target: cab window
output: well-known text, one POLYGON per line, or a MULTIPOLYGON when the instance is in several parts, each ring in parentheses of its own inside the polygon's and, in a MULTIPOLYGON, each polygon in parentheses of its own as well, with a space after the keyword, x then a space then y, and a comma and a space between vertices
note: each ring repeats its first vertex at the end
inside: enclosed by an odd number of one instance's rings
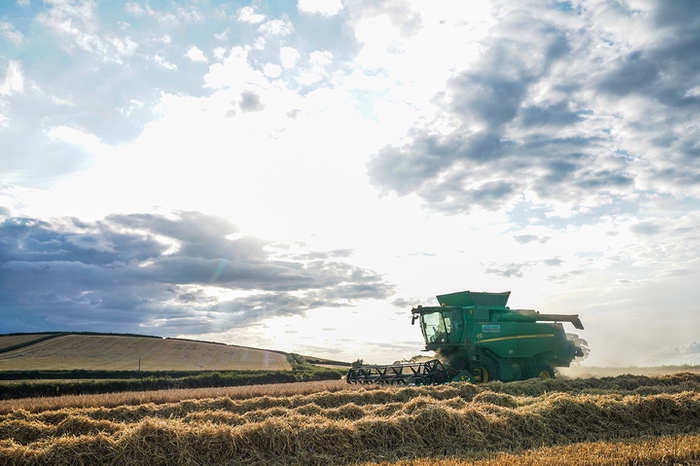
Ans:
POLYGON ((421 318, 426 343, 454 343, 459 344, 462 337, 462 314, 458 309, 453 311, 437 312, 423 314, 421 318))

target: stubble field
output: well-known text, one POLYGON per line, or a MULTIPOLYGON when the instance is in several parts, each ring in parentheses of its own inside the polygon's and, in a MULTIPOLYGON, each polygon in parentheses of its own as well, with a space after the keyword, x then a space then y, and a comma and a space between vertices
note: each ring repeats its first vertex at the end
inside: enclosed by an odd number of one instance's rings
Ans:
POLYGON ((493 464, 696 464, 700 459, 700 374, 682 373, 663 376, 625 376, 582 379, 532 380, 505 384, 497 382, 481 385, 464 383, 425 387, 360 387, 321 382, 317 393, 307 387, 297 395, 293 391, 256 393, 190 393, 192 399, 177 401, 155 399, 115 405, 76 399, 73 405, 57 398, 53 406, 33 404, 31 400, 17 400, 0 415, 0 463, 11 465, 208 465, 371 464, 432 465, 493 464))
POLYGON ((24 343, 35 343, 0 354, 0 371, 7 370, 138 370, 146 371, 198 370, 292 370, 284 354, 258 349, 188 340, 166 339, 145 336, 72 334, 62 335, 58 334, 48 340, 46 335, 0 335, 0 350, 24 343))

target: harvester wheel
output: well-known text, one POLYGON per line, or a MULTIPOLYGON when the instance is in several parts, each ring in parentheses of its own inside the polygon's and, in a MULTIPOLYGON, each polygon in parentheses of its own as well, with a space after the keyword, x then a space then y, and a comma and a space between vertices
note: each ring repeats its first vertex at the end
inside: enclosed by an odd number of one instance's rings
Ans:
POLYGON ((484 359, 481 368, 477 368, 474 375, 476 380, 479 382, 484 383, 498 379, 495 367, 488 359, 484 359))
POLYGON ((538 362, 533 365, 531 372, 532 376, 541 379, 554 379, 554 372, 552 368, 547 364, 543 362, 538 362))
POLYGON ((486 383, 490 381, 492 376, 492 374, 490 374, 488 369, 485 367, 484 366, 481 370, 481 379, 482 383, 486 383))

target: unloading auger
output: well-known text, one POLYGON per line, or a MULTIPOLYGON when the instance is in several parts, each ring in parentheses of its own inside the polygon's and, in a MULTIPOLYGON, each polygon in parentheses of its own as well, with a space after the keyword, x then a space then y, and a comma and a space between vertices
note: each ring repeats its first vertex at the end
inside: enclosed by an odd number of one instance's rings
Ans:
POLYGON ((511 292, 496 293, 464 291, 437 296, 440 306, 418 306, 412 309, 412 323, 419 322, 424 339, 426 351, 435 351, 438 358, 423 362, 412 362, 382 366, 372 365, 351 368, 347 376, 348 383, 366 383, 424 385, 464 380, 475 382, 486 382, 492 380, 512 381, 536 377, 543 378, 554 378, 554 367, 568 367, 575 357, 583 357, 583 351, 567 338, 561 322, 570 322, 576 329, 584 330, 578 315, 542 314, 532 309, 511 309, 506 306, 511 292))

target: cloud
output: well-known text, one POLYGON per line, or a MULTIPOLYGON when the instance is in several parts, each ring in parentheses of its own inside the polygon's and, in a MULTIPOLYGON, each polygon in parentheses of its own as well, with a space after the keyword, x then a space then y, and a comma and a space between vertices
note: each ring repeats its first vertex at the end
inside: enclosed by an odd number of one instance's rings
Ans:
POLYGON ((77 48, 84 51, 106 56, 108 52, 108 46, 99 33, 98 19, 95 11, 96 3, 92 1, 70 2, 55 2, 48 2, 45 10, 37 16, 38 22, 46 26, 59 36, 63 45, 70 50, 77 48))
MULTIPOLYGON (((435 116, 423 118, 408 131, 400 144, 390 144, 377 151, 367 166, 370 182, 383 191, 402 195, 417 194, 429 209, 450 214, 469 213, 476 207, 489 210, 510 209, 522 202, 533 202, 555 216, 554 203, 564 203, 572 210, 604 207, 613 211, 624 198, 642 197, 644 189, 657 189, 685 196, 700 177, 700 167, 696 163, 700 151, 694 131, 677 131, 684 124, 696 125, 700 99, 694 90, 699 84, 700 60, 694 51, 700 46, 699 20, 682 16, 683 5, 647 4, 644 18, 624 9, 614 10, 615 19, 600 20, 606 10, 590 4, 582 12, 554 10, 541 4, 531 3, 520 7, 493 10, 497 20, 481 43, 479 57, 445 81, 445 90, 434 94, 435 116), (637 28, 647 32, 625 43, 626 31, 637 28), (691 164, 687 169, 679 173, 673 160, 691 164)), ((694 4, 688 8, 694 12, 699 6, 694 4)))
POLYGON ((684 357, 697 357, 700 353, 700 342, 693 340, 686 344, 664 349, 659 354, 660 357, 665 358, 678 358, 679 356, 684 357))
POLYGON ((238 14, 238 19, 243 22, 251 24, 257 24, 265 20, 265 16, 256 12, 254 6, 246 6, 239 9, 238 14))
POLYGON ((263 71, 265 75, 271 78, 276 78, 280 76, 282 72, 282 68, 279 65, 271 63, 266 63, 263 68, 263 71))
POLYGON ((16 30, 12 24, 5 22, 0 22, 0 33, 3 35, 14 44, 18 46, 22 44, 24 40, 24 36, 20 31, 16 30))
POLYGON ((149 4, 143 5, 136 2, 126 2, 124 9, 127 13, 137 16, 145 16, 155 18, 161 25, 170 26, 183 26, 188 23, 194 23, 204 21, 205 15, 195 6, 186 7, 182 6, 178 7, 172 12, 165 10, 155 10, 149 4))
POLYGON ((164 56, 159 53, 156 53, 152 58, 154 62, 163 68, 169 70, 177 70, 178 66, 175 64, 171 62, 164 56))
POLYGON ((250 91, 244 91, 241 95, 241 101, 239 105, 242 111, 245 112, 262 111, 265 107, 260 101, 260 96, 254 92, 250 91))
POLYGON ((527 270, 532 268, 535 264, 533 260, 532 262, 520 263, 514 263, 499 265, 493 264, 485 269, 485 274, 492 274, 507 278, 523 278, 527 270))
POLYGON ((679 354, 700 354, 700 342, 694 340, 689 343, 685 345, 679 346, 674 348, 674 351, 679 354))
POLYGON ((11 60, 8 64, 3 81, 0 84, 0 95, 4 96, 8 96, 13 94, 22 92, 24 89, 24 78, 22 70, 22 66, 19 61, 11 60))
POLYGON ((326 16, 330 16, 338 14, 344 8, 340 0, 298 0, 297 9, 303 13, 320 14, 326 16))
POLYGON ((264 240, 241 235, 237 226, 223 219, 194 212, 177 212, 169 216, 149 214, 115 214, 98 221, 86 222, 73 217, 46 220, 11 216, 6 209, 0 228, 0 294, 3 308, 10 310, 0 332, 67 329, 82 330, 137 331, 141 328, 158 328, 160 334, 220 332, 276 316, 302 315, 310 309, 343 307, 359 300, 383 298, 393 293, 393 287, 372 271, 344 262, 350 251, 310 251, 307 255, 289 254, 264 240), (237 297, 228 297, 231 292, 244 293, 237 297))
POLYGON ((538 242, 544 244, 552 238, 546 236, 544 237, 539 237, 538 235, 528 234, 523 234, 521 235, 516 235, 513 237, 517 242, 521 244, 525 244, 533 242, 538 242))
POLYGON ((566 261, 558 257, 547 258, 549 259, 537 260, 533 260, 516 263, 499 264, 491 263, 485 269, 485 274, 491 274, 511 279, 514 278, 521 278, 525 277, 526 273, 541 264, 550 267, 559 267, 565 264, 566 261))
POLYGON ((653 236, 659 234, 662 230, 662 226, 655 222, 651 221, 644 221, 631 226, 630 228, 632 232, 644 236, 653 236))
POLYGON ((186 54, 187 57, 191 60, 195 62, 208 62, 208 60, 204 54, 202 50, 195 46, 191 46, 188 50, 186 54))
POLYGON ((268 21, 264 23, 259 27, 259 31, 264 35, 269 36, 286 36, 291 34, 294 30, 294 26, 288 19, 284 18, 285 19, 277 19, 268 21))
POLYGON ((291 47, 282 47, 280 50, 280 58, 283 68, 293 68, 296 66, 296 62, 300 55, 298 51, 291 47))

